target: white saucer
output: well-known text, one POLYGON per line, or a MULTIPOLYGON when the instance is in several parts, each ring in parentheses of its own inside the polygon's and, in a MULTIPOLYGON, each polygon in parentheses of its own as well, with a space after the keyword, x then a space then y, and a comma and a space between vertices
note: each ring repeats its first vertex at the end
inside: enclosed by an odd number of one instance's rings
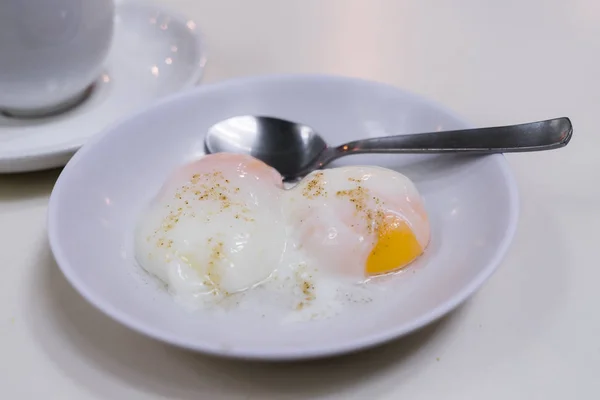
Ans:
POLYGON ((40 119, 16 119, 0 115, 0 173, 26 172, 63 166, 88 138, 122 117, 148 105, 159 98, 177 91, 194 86, 200 80, 206 60, 203 42, 195 23, 154 5, 127 1, 117 4, 113 45, 106 63, 105 72, 95 83, 90 96, 79 106, 61 115, 40 119))

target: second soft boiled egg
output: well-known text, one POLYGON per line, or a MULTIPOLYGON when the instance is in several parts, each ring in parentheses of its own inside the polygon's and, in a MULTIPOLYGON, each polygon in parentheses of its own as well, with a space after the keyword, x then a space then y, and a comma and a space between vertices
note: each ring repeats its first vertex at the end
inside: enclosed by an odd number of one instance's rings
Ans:
POLYGON ((395 171, 378 167, 352 166, 313 172, 287 193, 286 212, 290 224, 294 226, 295 239, 301 249, 312 258, 316 264, 342 275, 358 280, 395 271, 409 264, 423 253, 430 240, 430 226, 421 198, 414 184, 405 176, 395 171))

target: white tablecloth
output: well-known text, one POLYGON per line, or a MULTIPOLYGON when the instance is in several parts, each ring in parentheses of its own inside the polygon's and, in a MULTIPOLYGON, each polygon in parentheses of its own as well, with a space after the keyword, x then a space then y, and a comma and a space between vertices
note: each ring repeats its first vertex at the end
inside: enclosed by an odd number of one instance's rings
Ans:
POLYGON ((197 23, 211 47, 205 82, 213 82, 236 76, 280 72, 322 72, 361 77, 390 83, 443 102, 476 125, 509 124, 562 116, 571 117, 576 132, 569 147, 553 152, 508 156, 521 190, 521 220, 513 247, 500 269, 470 301, 446 318, 416 334, 365 353, 329 360, 291 365, 258 365, 213 359, 165 346, 127 330, 90 307, 67 283, 53 261, 46 241, 45 218, 48 196, 59 171, 0 177, 0 317, 0 398, 5 399, 237 399, 487 399, 600 399, 600 318, 600 247, 594 238, 600 228, 600 133, 593 121, 600 113, 600 2, 594 0, 508 0, 495 2, 471 0, 162 0, 197 23))

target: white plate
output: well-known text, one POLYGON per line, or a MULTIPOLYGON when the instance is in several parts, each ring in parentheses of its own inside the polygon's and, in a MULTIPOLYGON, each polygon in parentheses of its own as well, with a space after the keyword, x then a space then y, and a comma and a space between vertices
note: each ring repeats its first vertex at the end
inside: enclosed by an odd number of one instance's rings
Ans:
POLYGON ((153 5, 129 1, 117 4, 115 19, 115 34, 104 72, 97 81, 89 98, 75 109, 58 116, 40 119, 16 119, 0 115, 0 173, 24 172, 63 166, 73 154, 90 137, 121 117, 153 102, 158 98, 195 85, 200 80, 205 62, 204 49, 200 34, 194 22, 172 14, 168 11, 153 5))
POLYGON ((340 77, 292 75, 248 78, 210 85, 167 99, 113 127, 96 137, 73 157, 59 177, 50 199, 48 226, 50 243, 58 264, 71 284, 96 307, 130 328, 154 338, 189 349, 230 357, 277 360, 310 358, 343 353, 375 345, 406 334, 444 315, 472 294, 496 269, 507 249, 515 231, 518 213, 517 189, 503 155, 479 157, 382 155, 364 155, 347 158, 342 162, 380 165, 402 171, 413 179, 422 193, 432 223, 432 241, 424 256, 408 270, 394 278, 397 289, 389 292, 385 302, 375 302, 349 309, 333 319, 295 324, 281 324, 278 319, 237 311, 221 315, 202 311, 191 314, 178 305, 136 266, 132 252, 132 230, 140 209, 154 196, 169 172, 179 164, 202 155, 204 134, 212 123, 236 115, 261 114, 301 121, 317 129, 333 144, 365 137, 466 127, 465 123, 445 109, 417 96, 386 85, 340 77))

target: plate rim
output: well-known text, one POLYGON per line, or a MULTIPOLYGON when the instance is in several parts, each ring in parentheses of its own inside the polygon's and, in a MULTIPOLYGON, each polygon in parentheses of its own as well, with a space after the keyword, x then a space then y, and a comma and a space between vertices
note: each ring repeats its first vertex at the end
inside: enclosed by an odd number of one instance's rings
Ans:
POLYGON ((351 353, 377 346, 402 337, 416 331, 446 315, 468 299, 495 273, 505 257, 512 243, 517 230, 520 211, 518 188, 516 180, 508 162, 502 153, 484 156, 496 162, 508 187, 508 196, 509 218, 506 231, 492 258, 470 283, 464 287, 448 300, 411 322, 345 342, 335 346, 328 345, 324 346, 315 345, 307 349, 301 347, 297 349, 268 351, 263 348, 258 350, 232 347, 225 350, 221 345, 206 343, 193 343, 163 333, 159 330, 125 314, 115 307, 105 304, 102 298, 89 291, 84 281, 79 279, 63 253, 56 233, 58 222, 56 211, 60 204, 61 189, 71 173, 76 173, 77 165, 96 144, 108 137, 119 125, 135 120, 153 110, 161 108, 171 103, 198 96, 202 93, 228 87, 252 83, 271 82, 279 80, 333 80, 379 86, 398 91, 449 115, 465 127, 473 126, 464 119, 442 104, 410 91, 388 84, 360 78, 327 74, 264 74, 230 79, 201 86, 165 97, 157 102, 115 122, 93 137, 71 158, 59 176, 50 196, 47 213, 47 229, 49 244, 57 265, 67 280, 78 293, 99 311, 132 330, 153 339, 182 348, 210 355, 236 359, 262 361, 295 361, 329 357, 351 353))

